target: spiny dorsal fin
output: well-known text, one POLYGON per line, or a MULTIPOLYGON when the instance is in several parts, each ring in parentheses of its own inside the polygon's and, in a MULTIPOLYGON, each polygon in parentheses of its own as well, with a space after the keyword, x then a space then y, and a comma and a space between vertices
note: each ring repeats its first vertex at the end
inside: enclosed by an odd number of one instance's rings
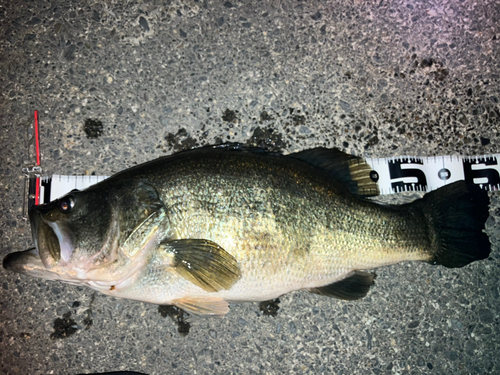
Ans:
POLYGON ((216 292, 224 289, 227 290, 231 288, 236 281, 240 278, 241 274, 238 264, 235 258, 216 243, 208 240, 200 239, 183 239, 177 240, 164 241, 159 245, 165 249, 175 255, 172 264, 178 274, 208 292, 216 292))
POLYGON ((314 149, 306 150, 288 155, 288 157, 300 160, 324 170, 335 179, 344 185, 354 194, 366 197, 379 195, 379 191, 377 183, 370 178, 370 173, 372 169, 366 161, 359 157, 345 153, 337 149, 315 148, 314 149))
POLYGON ((356 300, 365 297, 368 292, 370 287, 374 282, 375 274, 360 271, 356 271, 351 275, 344 279, 322 287, 312 289, 308 290, 312 293, 333 297, 345 300, 356 300))

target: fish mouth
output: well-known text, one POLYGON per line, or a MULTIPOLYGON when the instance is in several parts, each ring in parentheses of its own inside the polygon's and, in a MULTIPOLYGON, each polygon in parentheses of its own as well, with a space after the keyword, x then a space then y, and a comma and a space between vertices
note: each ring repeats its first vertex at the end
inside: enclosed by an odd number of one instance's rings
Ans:
POLYGON ((33 230, 33 234, 35 245, 39 252, 42 261, 46 268, 50 268, 59 262, 61 253, 60 248, 59 241, 56 235, 50 226, 41 220, 38 225, 36 230, 33 230))
POLYGON ((40 258, 47 269, 51 269, 62 261, 67 264, 73 252, 74 247, 71 232, 63 223, 44 219, 44 215, 51 207, 38 206, 32 209, 29 213, 33 239, 40 258))
POLYGON ((41 263, 40 257, 36 248, 32 248, 25 251, 21 251, 8 254, 3 260, 3 267, 7 270, 19 273, 29 274, 29 270, 32 264, 41 263))
POLYGON ((57 279, 56 275, 48 270, 42 262, 37 249, 35 247, 27 250, 8 254, 3 260, 3 266, 6 270, 31 276, 46 279, 57 279))
POLYGON ((35 277, 47 279, 58 279, 56 266, 66 263, 71 255, 73 249, 71 236, 62 223, 52 222, 44 219, 43 215, 48 211, 48 207, 39 206, 31 209, 29 213, 31 228, 35 247, 24 251, 16 252, 7 255, 3 260, 3 267, 7 270, 35 277))
POLYGON ((45 278, 52 278, 49 269, 58 262, 60 251, 59 243, 56 235, 47 224, 42 221, 40 215, 35 209, 31 209, 29 213, 33 238, 36 246, 27 250, 8 254, 3 260, 3 267, 7 270, 31 276, 45 278), (41 248, 45 256, 41 256, 39 249, 41 248))
POLYGON ((41 260, 45 267, 49 269, 56 265, 60 259, 60 248, 58 239, 56 235, 49 225, 42 219, 42 213, 35 207, 30 210, 29 213, 31 227, 33 240, 41 260))
POLYGON ((3 260, 3 265, 4 269, 29 276, 49 280, 64 280, 64 276, 55 270, 50 270, 46 268, 37 249, 35 248, 31 248, 27 250, 11 253, 6 256, 3 260))

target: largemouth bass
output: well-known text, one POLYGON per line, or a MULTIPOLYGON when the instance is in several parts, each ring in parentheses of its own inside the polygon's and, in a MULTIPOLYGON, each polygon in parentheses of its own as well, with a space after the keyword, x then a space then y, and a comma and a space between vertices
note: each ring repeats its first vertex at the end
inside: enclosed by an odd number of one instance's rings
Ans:
POLYGON ((380 205, 365 197, 377 194, 377 186, 369 177, 371 169, 363 160, 334 149, 317 148, 285 156, 237 145, 224 147, 206 147, 165 157, 128 169, 82 191, 74 191, 50 203, 34 207, 29 213, 35 249, 8 254, 2 263, 6 269, 36 277, 87 286, 109 295, 159 304, 171 304, 195 314, 224 316, 229 310, 228 302, 263 301, 275 298, 297 289, 344 299, 359 299, 367 294, 374 278, 367 270, 404 261, 422 261, 448 267, 462 267, 473 261, 488 258, 491 243, 483 230, 488 216, 489 194, 475 185, 457 182, 425 195, 422 199, 403 205, 380 205))

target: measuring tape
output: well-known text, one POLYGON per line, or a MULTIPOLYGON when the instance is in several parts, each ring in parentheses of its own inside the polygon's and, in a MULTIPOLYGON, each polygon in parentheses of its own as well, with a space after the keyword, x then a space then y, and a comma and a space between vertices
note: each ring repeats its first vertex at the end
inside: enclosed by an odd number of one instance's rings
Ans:
MULTIPOLYGON (((372 168, 370 176, 378 185, 381 194, 385 195, 408 191, 417 191, 428 192, 459 180, 464 180, 478 185, 486 190, 495 191, 500 189, 500 168, 498 161, 500 154, 479 157, 460 157, 454 156, 420 157, 376 158, 370 158, 365 160, 372 168)), ((33 179, 32 183, 39 183, 40 199, 39 204, 47 203, 64 195, 74 189, 82 190, 107 178, 107 176, 82 176, 54 175, 49 178, 33 179)))
POLYGON ((487 191, 497 191, 500 187, 500 168, 498 161, 500 154, 495 154, 478 157, 470 157, 448 156, 426 157, 369 158, 365 160, 372 168, 370 176, 373 181, 377 182, 381 194, 390 194, 408 191, 432 191, 451 183, 461 180, 476 184, 487 191))
MULTIPOLYGON (((370 176, 372 180, 378 184, 380 194, 384 195, 410 191, 419 191, 426 192, 437 189, 451 183, 461 180, 476 184, 487 191, 496 191, 500 189, 500 167, 498 163, 500 154, 478 157, 443 156, 431 157, 421 157, 411 156, 391 158, 371 158, 365 159, 372 169, 370 176)), ((82 190, 107 178, 107 176, 78 176, 58 175, 42 178, 39 148, 38 112, 35 110, 35 121, 31 131, 28 131, 29 144, 35 148, 36 164, 32 168, 23 168, 29 188, 25 187, 25 195, 28 190, 28 198, 23 201, 27 203, 28 209, 34 205, 47 203, 64 195, 74 189, 82 190)), ((23 207, 23 216, 27 218, 26 203, 23 207)))

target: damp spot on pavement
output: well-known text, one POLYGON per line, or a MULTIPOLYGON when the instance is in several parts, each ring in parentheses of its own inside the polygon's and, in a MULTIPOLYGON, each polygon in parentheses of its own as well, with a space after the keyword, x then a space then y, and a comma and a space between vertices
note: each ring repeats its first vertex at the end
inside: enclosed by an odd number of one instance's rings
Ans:
POLYGON ((233 123, 240 119, 238 117, 239 112, 227 109, 226 109, 223 114, 222 119, 223 121, 228 122, 233 122, 233 123))
POLYGON ((75 321, 71 316, 71 312, 66 312, 62 318, 56 318, 53 325, 54 331, 49 337, 53 340, 66 338, 74 334, 78 330, 77 325, 75 321))
POLYGON ((102 135, 103 133, 103 124, 101 121, 92 119, 86 119, 84 125, 83 129, 85 133, 89 139, 96 139, 102 135))
POLYGON ((264 316, 271 316, 276 317, 280 308, 279 304, 280 302, 279 298, 271 300, 267 301, 264 301, 259 304, 259 309, 264 316))
POLYGON ((254 129, 253 133, 246 143, 251 146, 262 148, 271 151, 279 151, 287 147, 287 143, 284 141, 284 137, 281 133, 277 132, 272 128, 264 128, 258 127, 254 129))
POLYGON ((266 121, 270 121, 275 119, 266 111, 262 111, 260 114, 260 117, 259 122, 262 123, 266 121))
POLYGON ((92 305, 95 299, 95 293, 93 293, 90 301, 88 309, 85 312, 86 316, 83 320, 83 322, 85 326, 85 330, 88 330, 93 324, 93 320, 92 318, 93 314, 92 309, 92 305))
POLYGON ((142 16, 140 16, 139 20, 139 24, 141 27, 145 32, 149 32, 150 30, 149 24, 147 20, 147 19, 142 16))
POLYGON ((178 331, 181 336, 187 336, 191 327, 189 323, 185 319, 190 315, 183 310, 171 305, 161 305, 158 307, 158 311, 163 318, 169 316, 173 321, 177 323, 178 331))
POLYGON ((192 149, 199 146, 199 144, 196 139, 192 138, 184 128, 181 128, 176 134, 168 133, 165 137, 168 147, 176 152, 184 150, 192 149))

